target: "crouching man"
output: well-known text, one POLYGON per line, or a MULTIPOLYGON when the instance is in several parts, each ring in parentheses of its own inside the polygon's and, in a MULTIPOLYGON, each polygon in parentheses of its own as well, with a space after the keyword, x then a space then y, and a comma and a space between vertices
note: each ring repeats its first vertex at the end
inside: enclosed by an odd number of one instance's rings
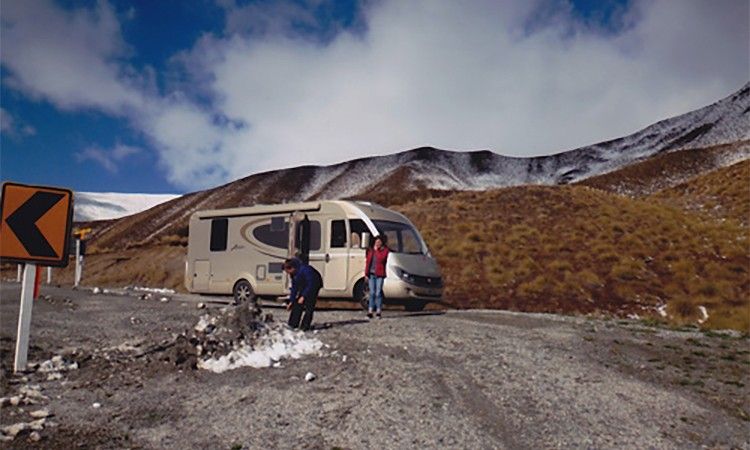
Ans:
POLYGON ((292 258, 284 261, 284 270, 291 277, 292 281, 290 296, 287 302, 286 309, 291 311, 289 316, 288 325, 293 328, 300 328, 305 331, 311 328, 315 306, 319 291, 322 286, 322 278, 319 272, 309 265, 297 258, 292 258))

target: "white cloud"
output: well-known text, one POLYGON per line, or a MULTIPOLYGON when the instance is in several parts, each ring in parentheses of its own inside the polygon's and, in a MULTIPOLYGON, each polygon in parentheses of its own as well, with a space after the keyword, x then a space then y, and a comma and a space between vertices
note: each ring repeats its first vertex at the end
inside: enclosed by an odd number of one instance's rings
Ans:
POLYGON ((12 86, 28 94, 49 100, 61 108, 91 108, 127 118, 157 149, 170 181, 181 187, 197 188, 237 178, 259 170, 304 164, 322 164, 427 145, 453 149, 487 148, 510 156, 547 154, 624 135, 656 121, 708 104, 740 87, 748 79, 748 6, 746 2, 689 0, 681 2, 638 0, 619 18, 625 25, 619 34, 587 28, 571 15, 572 8, 564 2, 414 1, 381 0, 363 11, 364 32, 356 34, 343 31, 322 41, 293 37, 284 22, 313 20, 288 2, 277 3, 268 10, 237 7, 229 0, 226 37, 207 36, 174 59, 189 70, 189 83, 178 84, 167 96, 156 94, 150 74, 137 74, 125 64, 130 50, 121 38, 116 13, 102 0, 95 9, 66 12, 45 1, 3 7, 4 19, 16 25, 3 28, 2 64, 10 71, 12 86), (198 95, 213 99, 210 106, 190 100, 198 95), (241 24, 250 24, 250 34, 241 24))
POLYGON ((0 132, 15 139, 25 136, 31 136, 36 134, 36 129, 30 125, 22 122, 13 117, 10 113, 3 108, 0 107, 0 132))
POLYGON ((112 149, 108 150, 94 146, 88 147, 75 154, 76 159, 80 162, 90 160, 99 164, 105 169, 111 173, 118 173, 120 163, 130 156, 140 153, 142 150, 137 147, 120 144, 116 144, 112 149))

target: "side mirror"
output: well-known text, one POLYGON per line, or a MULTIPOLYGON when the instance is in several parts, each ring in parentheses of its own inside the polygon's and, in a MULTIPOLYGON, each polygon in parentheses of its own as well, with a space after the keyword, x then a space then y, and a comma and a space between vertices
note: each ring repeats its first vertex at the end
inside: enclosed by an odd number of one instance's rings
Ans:
POLYGON ((368 248, 370 244, 370 240, 371 236, 369 232, 363 232, 361 236, 360 245, 361 248, 368 248))

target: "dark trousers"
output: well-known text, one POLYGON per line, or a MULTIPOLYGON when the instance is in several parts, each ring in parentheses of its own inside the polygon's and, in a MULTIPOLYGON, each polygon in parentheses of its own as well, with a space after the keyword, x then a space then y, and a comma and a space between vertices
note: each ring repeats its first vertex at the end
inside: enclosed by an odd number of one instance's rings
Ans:
POLYGON ((311 328, 318 293, 317 292, 310 298, 306 297, 303 304, 299 304, 296 300, 293 301, 288 323, 289 326, 293 328, 301 328, 304 332, 311 328), (299 325, 301 320, 301 326, 299 325))

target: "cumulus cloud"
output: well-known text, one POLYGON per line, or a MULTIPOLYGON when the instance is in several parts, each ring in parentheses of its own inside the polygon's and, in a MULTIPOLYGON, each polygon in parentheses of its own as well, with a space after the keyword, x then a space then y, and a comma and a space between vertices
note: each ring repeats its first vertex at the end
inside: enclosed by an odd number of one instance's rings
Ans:
POLYGON ((3 42, 2 62, 17 90, 51 101, 61 108, 92 108, 130 120, 156 150, 171 182, 180 187, 200 188, 262 170, 306 164, 325 164, 362 156, 390 153, 423 145, 462 150, 485 149, 516 156, 548 154, 627 134, 651 123, 707 104, 739 88, 748 79, 748 3, 726 0, 713 2, 636 0, 617 13, 615 31, 580 20, 566 1, 467 2, 383 0, 367 4, 361 11, 361 26, 354 32, 333 27, 335 34, 295 33, 297 22, 307 30, 330 29, 313 26, 319 15, 306 13, 297 3, 281 2, 268 6, 238 6, 226 0, 227 28, 224 33, 207 35, 173 59, 189 82, 173 84, 170 92, 156 92, 151 74, 134 72, 127 64, 130 49, 121 39, 117 14, 102 0, 91 10, 66 11, 39 0, 4 8, 3 42), (45 10, 35 24, 28 10, 45 10), (70 37, 50 44, 52 32, 70 37))
POLYGON ((99 164, 110 173, 118 173, 120 163, 124 161, 128 157, 139 153, 143 150, 137 147, 121 144, 117 144, 112 149, 108 150, 95 146, 88 147, 74 154, 79 163, 89 160, 93 161, 99 164))

